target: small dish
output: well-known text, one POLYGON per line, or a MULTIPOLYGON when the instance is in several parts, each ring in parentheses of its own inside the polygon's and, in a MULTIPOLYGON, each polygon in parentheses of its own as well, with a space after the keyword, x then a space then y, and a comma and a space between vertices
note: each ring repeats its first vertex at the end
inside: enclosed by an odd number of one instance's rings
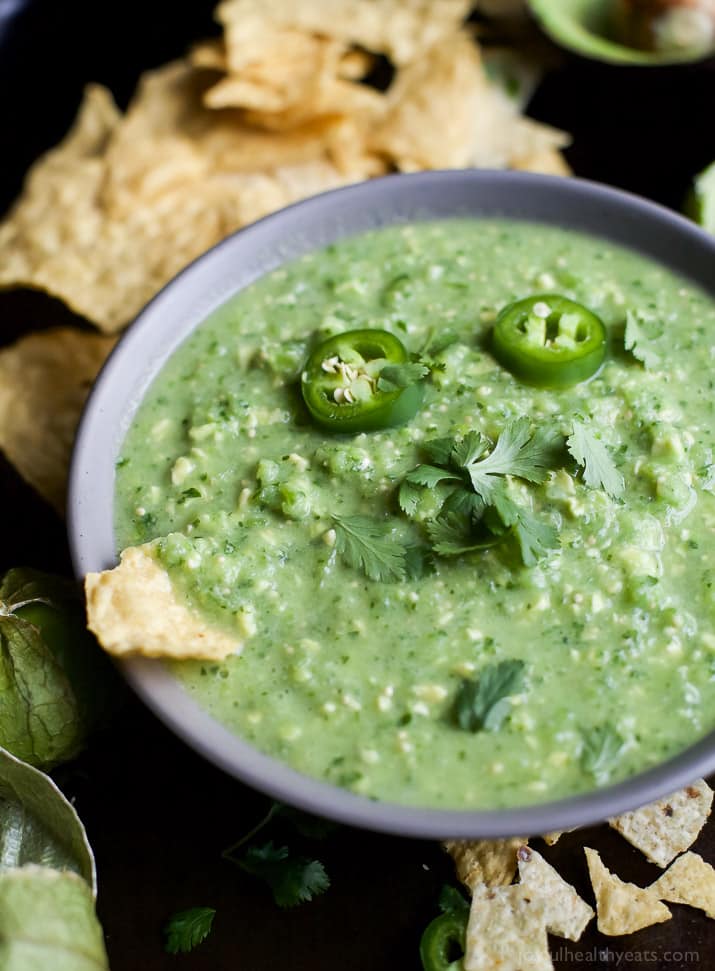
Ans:
MULTIPOLYGON (((78 576, 113 566, 117 553, 113 524, 114 468, 123 438, 146 391, 175 349, 207 316, 238 291, 281 264, 337 240, 387 225, 459 217, 502 217, 576 229, 635 250, 690 279, 715 297, 712 268, 715 263, 715 240, 682 217, 632 195, 584 181, 511 172, 459 171, 392 176, 321 195, 283 210, 226 239, 187 268, 148 305, 122 339, 102 371, 88 402, 75 445, 69 489, 68 529, 75 570, 78 576)), ((260 753, 208 715, 185 692, 161 663, 140 659, 122 662, 122 672, 143 700, 181 738, 212 762, 250 785, 311 812, 362 827, 417 837, 495 837, 552 831, 589 824, 653 800, 715 770, 715 731, 662 765, 615 785, 559 801, 504 810, 463 811, 413 807, 371 800, 301 774, 277 760, 260 753)))

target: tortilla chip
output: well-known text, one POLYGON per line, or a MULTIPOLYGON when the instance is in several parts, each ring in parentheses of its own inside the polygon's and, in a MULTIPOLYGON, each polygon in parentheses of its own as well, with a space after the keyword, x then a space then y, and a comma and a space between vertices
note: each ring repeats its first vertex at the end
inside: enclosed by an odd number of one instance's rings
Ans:
POLYGON ((189 54, 189 59, 192 65, 195 67, 224 72, 228 69, 228 63, 225 45, 222 39, 218 40, 207 40, 194 45, 189 54))
POLYGON ((0 352, 0 447, 27 482, 31 485, 63 515, 70 456, 77 426, 89 389, 114 343, 112 339, 70 328, 58 328, 28 335, 0 352))
POLYGON ((381 112, 385 99, 383 95, 371 88, 355 82, 363 76, 357 72, 370 66, 369 58, 347 50, 341 42, 318 36, 293 33, 296 40, 293 51, 283 53, 280 61, 254 62, 237 74, 230 72, 206 90, 203 97, 206 106, 216 109, 230 107, 242 108, 253 112, 248 118, 249 123, 273 130, 286 130, 325 115, 346 116, 381 112), (347 80, 344 76, 346 69, 353 77, 347 80))
POLYGON ((544 904, 544 917, 547 931, 554 934, 577 942, 594 915, 594 911, 540 854, 527 846, 521 846, 517 852, 520 886, 533 895, 533 899, 541 899, 544 904))
POLYGON ((166 191, 178 188, 188 189, 192 183, 218 175, 266 172, 282 167, 325 158, 333 127, 338 124, 338 119, 321 119, 302 126, 289 133, 259 132, 245 124, 238 110, 212 111, 205 109, 202 98, 209 85, 205 75, 183 61, 176 61, 144 75, 124 119, 112 139, 107 152, 107 171, 102 191, 102 203, 113 215, 130 217, 137 206, 156 203, 166 191))
POLYGON ((468 164, 475 137, 475 124, 480 94, 486 84, 477 48, 468 34, 462 31, 447 38, 429 49, 420 60, 410 64, 399 71, 388 93, 388 110, 369 141, 373 150, 386 156, 402 171, 462 167, 468 164))
POLYGON ((491 84, 483 87, 476 111, 476 116, 472 126, 473 140, 469 154, 469 162, 477 167, 500 168, 522 165, 530 159, 551 158, 553 152, 568 145, 571 141, 570 136, 559 130, 524 117, 520 114, 518 102, 514 101, 498 84, 491 84))
POLYGON ((555 845, 564 834, 569 832, 573 832, 575 830, 566 830, 562 831, 556 831, 549 833, 545 834, 541 837, 547 846, 551 846, 555 845))
POLYGON ((561 153, 555 148, 545 148, 522 158, 516 158, 511 161, 510 167, 517 170, 534 172, 543 174, 559 176, 568 176, 572 174, 572 170, 561 153))
POLYGON ((713 792, 704 780, 699 780, 694 784, 652 804, 609 820, 609 824, 651 861, 664 868, 677 856, 693 844, 709 816, 713 799, 713 792))
POLYGON ((153 556, 154 542, 122 551, 120 565, 105 572, 88 574, 85 579, 87 602, 88 626, 106 651, 116 657, 142 656, 156 658, 222 660, 232 654, 240 652, 243 646, 236 638, 210 626, 184 603, 173 587, 168 574, 153 556))
POLYGON ((511 884, 517 869, 517 852, 527 841, 520 837, 499 840, 445 841, 442 845, 454 860, 458 879, 471 890, 479 883, 491 887, 511 884))
POLYGON ((328 158, 325 123, 283 135, 252 130, 236 125, 236 112, 212 112, 201 105, 202 81, 184 61, 168 65, 146 77, 124 121, 107 111, 107 92, 90 87, 77 128, 60 148, 34 165, 20 199, 0 230, 0 286, 25 285, 48 291, 106 331, 113 332, 125 325, 169 280, 195 258, 235 230, 268 213, 314 193, 344 185, 362 177, 359 170, 342 171, 328 158))
POLYGON ((630 883, 623 882, 606 868, 595 850, 585 847, 590 877, 596 898, 598 919, 597 925, 600 932, 610 936, 625 935, 670 919, 672 915, 670 911, 658 898, 652 887, 644 889, 630 883))
POLYGON ((102 221, 94 200, 103 176, 102 156, 110 136, 120 117, 109 92, 100 86, 90 85, 86 89, 76 122, 62 143, 42 157, 33 165, 26 179, 22 195, 0 227, 0 287, 28 286, 47 291, 64 300, 75 310, 91 319, 95 298, 92 273, 88 273, 78 249, 93 246, 102 221))
POLYGON ((530 892, 521 885, 489 888, 478 884, 474 889, 466 935, 465 955, 463 959, 464 971, 554 971, 548 947, 543 901, 533 898, 530 892))
POLYGON ((237 74, 249 64, 256 61, 278 61, 286 43, 285 35, 295 30, 325 36, 389 56, 397 66, 417 59, 430 47, 455 31, 469 13, 471 0, 332 0, 327 10, 325 0, 273 0, 269 3, 258 0, 224 0, 217 9, 215 16, 224 27, 230 70, 237 74))
POLYGON ((688 852, 675 861, 669 868, 650 888, 661 900, 687 905, 704 911, 708 917, 715 919, 715 869, 695 852, 688 852))

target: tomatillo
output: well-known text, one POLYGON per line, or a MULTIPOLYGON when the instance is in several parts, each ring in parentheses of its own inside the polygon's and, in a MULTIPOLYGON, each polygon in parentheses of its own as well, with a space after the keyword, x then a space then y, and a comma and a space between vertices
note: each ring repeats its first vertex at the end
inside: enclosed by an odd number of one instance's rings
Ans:
POLYGON ((381 388, 381 374, 384 368, 410 364, 408 352, 398 338, 384 330, 360 329, 341 333, 322 342, 312 351, 301 374, 301 389, 304 401, 314 421, 328 430, 338 433, 354 433, 376 430, 401 424, 412 418, 421 406, 423 398, 423 386, 421 381, 409 383, 404 387, 397 387, 394 381, 385 381, 386 388, 381 388))
POLYGON ((465 913, 444 913, 432 920, 423 932, 420 943, 420 955, 424 971, 462 971, 463 966, 468 908, 465 908, 465 913), (454 954, 460 955, 455 959, 454 954))
POLYGON ((555 294, 542 294, 519 300, 505 307, 498 315, 492 335, 492 348, 494 355, 501 365, 524 383, 543 388, 568 388, 594 375, 603 362, 606 354, 607 338, 605 326, 598 316, 582 305, 566 297, 555 294))

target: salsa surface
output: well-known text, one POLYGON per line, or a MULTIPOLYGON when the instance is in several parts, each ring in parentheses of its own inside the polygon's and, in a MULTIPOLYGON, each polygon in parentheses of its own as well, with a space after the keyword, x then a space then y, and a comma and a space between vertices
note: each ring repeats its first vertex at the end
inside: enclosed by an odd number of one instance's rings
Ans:
POLYGON ((117 474, 116 529, 119 548, 162 537, 156 552, 191 605, 246 640, 242 653, 221 664, 183 662, 172 670, 206 710, 258 747, 305 772, 376 798, 431 806, 481 808, 536 802, 582 791, 656 764, 715 726, 715 493, 712 368, 715 357, 715 306, 694 285, 623 249, 573 233, 529 224, 467 220, 393 228, 342 242, 278 270, 239 295, 202 325, 172 358, 150 390, 125 440, 117 474), (529 568, 506 547, 435 561, 434 572, 396 583, 376 583, 343 563, 325 539, 334 514, 375 516, 418 538, 419 526, 402 518, 394 495, 403 476, 421 461, 419 442, 476 429, 495 440, 509 421, 523 417, 568 433, 574 419, 585 419, 599 430, 627 484, 622 501, 585 485, 572 462, 528 490, 528 503, 559 531, 561 545, 529 568), (403 427, 337 438, 311 424, 299 398, 298 379, 314 338, 357 328, 389 329, 413 352, 446 326, 460 338, 443 352, 427 384, 423 409, 403 427), (509 302, 541 292, 560 292, 594 310, 609 328, 610 354, 597 376, 568 390, 540 390, 518 383, 487 350, 495 314, 509 302), (526 661, 526 682, 498 731, 464 732, 451 715, 461 682, 505 658, 526 661), (649 320, 648 369, 623 348, 623 331, 628 311, 649 320), (589 760, 586 750, 609 733, 620 740, 589 760))

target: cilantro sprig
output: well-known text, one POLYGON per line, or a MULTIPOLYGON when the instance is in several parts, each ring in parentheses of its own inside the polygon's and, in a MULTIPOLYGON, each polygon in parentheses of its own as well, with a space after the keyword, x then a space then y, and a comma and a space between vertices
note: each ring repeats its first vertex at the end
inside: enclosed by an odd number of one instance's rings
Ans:
POLYGON ((581 755, 581 767, 598 781, 606 781, 611 772, 613 765, 620 755, 625 743, 623 738, 613 725, 609 721, 582 731, 583 743, 581 755))
POLYGON ((629 310, 626 315, 626 321, 624 335, 624 347, 648 370, 657 369, 662 363, 661 354, 656 342, 663 332, 663 327, 656 318, 642 310, 635 311, 629 310))
POLYGON ((482 730, 497 731, 511 710, 511 697, 523 689, 525 664, 520 659, 510 659, 490 664, 483 668, 477 680, 466 678, 462 680, 454 701, 454 716, 456 723, 461 729, 474 733, 482 730))
POLYGON ((275 903, 281 908, 290 908, 309 901, 326 891, 331 883, 323 863, 271 838, 266 841, 257 842, 255 838, 269 828, 274 829, 276 822, 284 822, 304 840, 313 841, 328 837, 335 827, 332 823, 299 811, 278 802, 273 802, 265 814, 251 830, 222 852, 222 857, 237 866, 246 873, 264 881, 271 890, 275 903))
POLYGON ((208 907, 195 907, 173 914, 168 920, 164 928, 165 942, 165 951, 170 954, 187 953, 192 951, 205 940, 211 931, 216 913, 215 909, 208 907))
POLYGON ((390 526, 367 516, 342 516, 333 515, 333 520, 336 537, 335 546, 337 552, 349 566, 361 571, 370 579, 383 582, 403 579, 405 575, 405 547, 389 535, 390 526))
POLYGON ((287 846, 277 846, 271 839, 263 845, 251 845, 236 863, 244 871, 263 880, 271 889, 275 903, 281 908, 289 908, 311 900, 316 896, 325 892, 330 887, 330 880, 321 862, 292 852, 287 846))
POLYGON ((407 362, 409 363, 386 365, 381 369, 377 382, 377 390, 384 392, 391 392, 404 389, 420 381, 430 373, 430 368, 421 362, 407 362))
POLYGON ((423 443, 423 451, 426 461, 407 473, 398 491, 398 501, 402 511, 411 516, 416 512, 422 489, 446 488, 447 492, 437 516, 425 526, 435 553, 442 556, 452 556, 493 546, 509 535, 515 537, 524 565, 531 565, 549 550, 558 546, 558 534, 550 524, 542 522, 526 508, 514 502, 506 491, 506 476, 512 476, 537 484, 544 481, 563 453, 563 437, 551 429, 539 429, 532 434, 528 419, 521 418, 507 424, 494 445, 478 431, 471 431, 461 438, 443 437, 423 443))
POLYGON ((577 463, 583 467, 583 479, 586 485, 593 489, 601 488, 613 498, 619 498, 625 492, 625 480, 617 468, 607 448, 594 428, 582 420, 577 419, 573 422, 572 433, 567 440, 567 448, 577 463))

